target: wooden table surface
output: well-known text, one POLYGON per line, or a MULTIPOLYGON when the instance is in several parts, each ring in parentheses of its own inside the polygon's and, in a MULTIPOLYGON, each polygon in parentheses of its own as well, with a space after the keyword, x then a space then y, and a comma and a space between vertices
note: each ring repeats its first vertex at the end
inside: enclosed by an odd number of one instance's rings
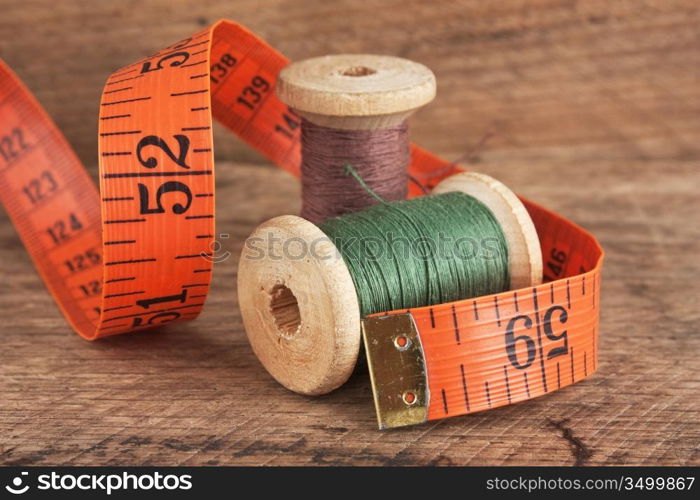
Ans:
POLYGON ((347 385, 324 397, 303 397, 287 391, 270 378, 252 354, 242 329, 235 288, 237 257, 246 235, 261 221, 278 214, 298 212, 298 181, 268 165, 217 164, 218 233, 230 235, 220 241, 232 257, 216 265, 212 291, 203 315, 197 321, 90 343, 73 334, 45 289, 4 213, 0 217, 0 310, 0 464, 51 465, 344 464, 457 464, 461 465, 570 464, 700 464, 698 321, 700 229, 698 223, 700 170, 696 162, 660 161, 631 163, 474 163, 471 168, 496 176, 521 193, 575 220, 599 236, 607 252, 602 289, 599 371, 587 380, 535 400, 481 413, 390 431, 377 431, 366 365, 360 365, 347 385))
MULTIPOLYGON (((700 157, 700 84, 700 3, 695 0, 653 0, 617 2, 606 0, 361 0, 232 0, 129 0, 96 2, 89 0, 0 0, 0 55, 32 89, 70 141, 81 159, 90 165, 97 157, 96 124, 101 91, 108 74, 189 35, 222 17, 237 21, 255 32, 292 60, 335 53, 375 53, 405 57, 425 64, 435 72, 438 84, 438 98, 420 111, 412 122, 412 137, 421 144, 438 151, 459 154, 487 130, 495 131, 483 158, 499 162, 517 158, 527 161, 584 159, 588 161, 700 157)), ((260 156, 219 128, 215 132, 216 153, 219 159, 260 162, 260 156)))
POLYGON ((246 235, 263 219, 299 210, 298 182, 270 165, 220 127, 216 128, 218 231, 230 258, 216 266, 212 291, 202 317, 193 323, 89 343, 72 333, 38 277, 3 209, 0 213, 0 464, 171 464, 457 464, 461 465, 538 464, 700 464, 699 352, 700 238, 698 185, 700 181, 700 8, 694 0, 648 0, 644 2, 481 0, 266 1, 166 0, 108 2, 33 0, 0 0, 0 56, 27 82, 88 165, 96 159, 97 115, 101 86, 110 73, 224 16, 250 27, 292 59, 342 52, 396 54, 428 64, 438 76, 438 99, 412 119, 412 136, 422 145, 455 159, 488 130, 494 133, 470 167, 496 176, 519 192, 583 225, 601 239, 607 253, 603 277, 598 372, 583 382, 533 401, 472 415, 399 430, 377 432, 367 368, 361 365, 346 386, 325 397, 307 398, 286 391, 268 376, 252 353, 245 338, 236 302, 235 273, 238 254, 246 235))

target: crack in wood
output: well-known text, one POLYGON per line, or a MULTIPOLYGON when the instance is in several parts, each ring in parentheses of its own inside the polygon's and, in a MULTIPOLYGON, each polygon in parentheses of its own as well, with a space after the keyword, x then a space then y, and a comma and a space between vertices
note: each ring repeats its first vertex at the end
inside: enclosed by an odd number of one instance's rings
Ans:
POLYGON ((563 437, 570 446, 573 457, 575 461, 574 466, 580 466, 584 465, 585 461, 593 455, 593 453, 583 442, 579 437, 574 436, 572 428, 567 426, 569 419, 563 419, 558 421, 548 418, 548 421, 551 426, 561 431, 563 437))

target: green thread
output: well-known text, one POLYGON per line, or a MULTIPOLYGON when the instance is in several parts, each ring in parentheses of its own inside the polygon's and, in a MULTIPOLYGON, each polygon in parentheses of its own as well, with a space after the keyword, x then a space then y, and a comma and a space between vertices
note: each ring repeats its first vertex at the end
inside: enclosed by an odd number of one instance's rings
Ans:
POLYGON ((365 181, 355 169, 348 163, 346 163, 343 168, 344 172, 354 178, 355 181, 358 182, 363 189, 381 203, 385 203, 385 200, 378 195, 365 181))
POLYGON ((432 305, 505 291, 509 288, 508 249, 504 234, 494 215, 483 203, 464 193, 454 192, 401 201, 376 204, 361 211, 326 220, 319 226, 336 246, 348 267, 356 288, 362 316, 384 311, 432 305))

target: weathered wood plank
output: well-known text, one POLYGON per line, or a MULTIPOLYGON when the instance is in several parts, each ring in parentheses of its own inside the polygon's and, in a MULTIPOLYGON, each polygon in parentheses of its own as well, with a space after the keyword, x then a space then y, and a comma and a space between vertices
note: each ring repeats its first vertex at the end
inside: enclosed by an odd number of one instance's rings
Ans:
MULTIPOLYGON (((109 2, 30 0, 19 2, 0 0, 0 55, 19 73, 61 126, 85 163, 96 159, 96 121, 101 86, 111 72, 161 48, 224 16, 249 26, 293 60, 329 53, 362 52, 402 55, 426 64, 437 73, 439 98, 413 119, 413 135, 422 145, 457 156, 488 130, 495 131, 483 156, 494 161, 542 160, 559 158, 640 160, 674 158, 697 159, 700 155, 697 137, 700 130, 700 3, 690 0, 627 2, 551 0, 457 1, 384 0, 362 1, 287 0, 222 2, 218 0, 180 1, 166 0, 109 2)), ((238 161, 260 160, 256 154, 221 130, 216 131, 218 157, 238 161)))
MULTIPOLYGON (((346 387, 321 398, 304 398, 282 389, 266 375, 247 345, 235 302, 235 267, 240 246, 255 225, 268 217, 298 210, 297 181, 265 165, 218 163, 218 231, 231 235, 221 242, 232 257, 216 267, 214 287, 203 317, 192 324, 87 344, 72 333, 41 283, 4 212, 0 213, 0 336, 0 464, 551 464, 699 464, 698 314, 700 230, 697 226, 700 143, 700 7, 690 0, 630 2, 511 1, 342 1, 199 2, 104 2, 29 0, 17 2, 0 1, 0 54, 35 92, 88 164, 95 164, 98 102, 102 83, 111 71, 224 16, 254 29, 292 59, 337 52, 373 52, 402 55, 430 65, 438 76, 439 98, 412 120, 413 137, 421 144, 455 158, 488 131, 494 132, 472 166, 499 178, 518 191, 578 221, 599 236, 608 252, 603 281, 600 369, 590 380, 534 401, 456 419, 390 432, 376 432, 367 371, 362 365, 346 387)), ((260 162, 259 157, 223 130, 216 130, 217 154, 221 159, 260 162)))
POLYGON ((332 394, 317 398, 300 397, 277 385, 260 366, 247 344, 236 305, 235 276, 237 257, 246 235, 261 221, 277 214, 298 212, 298 183, 284 172, 262 166, 218 163, 218 232, 231 235, 220 241, 233 256, 216 266, 213 290, 202 318, 192 323, 89 343, 72 333, 43 287, 4 212, 0 216, 0 317, 0 464, 254 464, 467 464, 471 465, 526 464, 699 464, 700 420, 698 369, 698 316, 700 229, 694 221, 700 208, 696 192, 700 176, 696 162, 664 161, 658 162, 481 163, 477 169, 496 176, 521 193, 577 221, 600 237, 608 253, 603 280, 600 371, 584 382, 533 401, 472 415, 399 430, 377 432, 366 366, 359 366, 349 383, 332 394))

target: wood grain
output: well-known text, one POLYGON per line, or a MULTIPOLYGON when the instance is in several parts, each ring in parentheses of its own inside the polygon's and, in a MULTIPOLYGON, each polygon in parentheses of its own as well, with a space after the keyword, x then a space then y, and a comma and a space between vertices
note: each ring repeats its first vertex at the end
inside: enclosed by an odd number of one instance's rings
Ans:
POLYGON ((216 266, 212 292, 202 317, 193 323, 88 343, 74 334, 59 314, 4 214, 0 218, 0 319, 2 338, 0 373, 0 464, 326 464, 466 464, 470 465, 529 464, 700 464, 699 360, 698 319, 700 227, 687 221, 695 220, 700 206, 696 193, 700 172, 695 162, 661 162, 570 164, 515 163, 497 166, 485 163, 478 168, 595 232, 608 252, 602 287, 602 315, 599 372, 583 382, 535 400, 495 410, 399 430, 377 431, 366 365, 360 365, 348 383, 328 396, 302 397, 278 385, 257 362, 245 338, 236 302, 235 271, 243 240, 257 224, 271 216, 299 211, 298 182, 283 172, 258 166, 218 163, 218 232, 231 235, 220 241, 232 257, 216 266))
MULTIPOLYGON (((487 154, 492 161, 542 160, 575 157, 581 160, 700 158, 700 144, 696 139, 700 129, 700 4, 693 0, 647 0, 610 2, 606 0, 502 0, 494 3, 477 0, 371 0, 367 1, 281 0, 184 0, 127 0, 104 2, 85 0, 0 0, 0 55, 18 72, 62 128, 84 162, 95 162, 98 103, 103 84, 110 73, 225 16, 254 30, 293 61, 333 53, 374 53, 403 56, 425 64, 437 74, 438 98, 413 118, 413 137, 421 144, 454 156, 463 152, 489 129, 494 131, 487 154)), ((259 161, 261 157, 220 129, 215 136, 218 158, 237 161, 259 161)))
POLYGON ((438 99, 412 118, 413 137, 422 145, 451 157, 458 156, 491 130, 491 138, 473 159, 473 168, 494 176, 515 190, 576 221, 599 236, 607 252, 602 288, 600 370, 586 381, 530 402, 406 429, 377 432, 366 366, 360 365, 347 384, 329 395, 313 398, 292 394, 273 381, 254 357, 242 330, 235 290, 236 259, 246 236, 263 220, 285 213, 299 213, 299 184, 222 130, 216 131, 218 232, 230 258, 216 266, 213 289, 203 316, 194 323, 89 343, 72 333, 40 281, 4 212, 0 213, 0 461, 6 465, 185 464, 440 464, 479 465, 700 464, 699 348, 700 228, 697 224, 700 145, 700 7, 693 1, 432 1, 216 1, 178 2, 165 0, 108 2, 28 0, 21 2, 0 1, 0 53, 36 94, 89 165, 96 159, 97 110, 101 85, 110 72, 223 16, 243 22, 293 59, 338 52, 374 52, 405 56, 430 66, 438 78, 438 99))

